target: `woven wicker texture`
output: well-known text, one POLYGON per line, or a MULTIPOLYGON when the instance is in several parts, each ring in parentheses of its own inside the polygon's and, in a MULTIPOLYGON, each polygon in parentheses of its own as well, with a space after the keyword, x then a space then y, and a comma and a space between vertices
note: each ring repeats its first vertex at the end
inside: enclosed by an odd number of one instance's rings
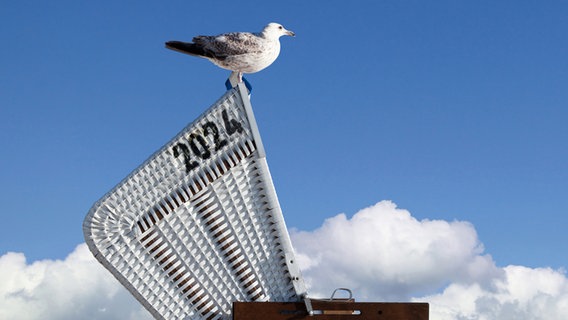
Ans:
POLYGON ((303 280, 294 270, 292 248, 265 159, 258 151, 261 141, 255 134, 256 125, 244 86, 240 85, 227 93, 203 114, 95 204, 84 219, 83 230, 88 246, 98 260, 158 319, 230 319, 232 301, 299 301, 305 292, 303 280))

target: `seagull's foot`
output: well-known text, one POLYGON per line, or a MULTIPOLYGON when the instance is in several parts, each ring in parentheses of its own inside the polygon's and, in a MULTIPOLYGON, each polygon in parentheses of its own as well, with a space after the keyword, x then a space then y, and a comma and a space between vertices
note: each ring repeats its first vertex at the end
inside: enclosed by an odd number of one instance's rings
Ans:
POLYGON ((227 90, 230 90, 236 87, 241 83, 244 83, 250 93, 252 91, 252 87, 248 81, 243 77, 243 73, 239 72, 233 71, 225 83, 227 90))
POLYGON ((229 82, 230 86, 231 87, 227 86, 228 89, 233 88, 237 86, 241 81, 242 76, 240 76, 238 72, 234 71, 230 74, 230 75, 227 81, 229 82))

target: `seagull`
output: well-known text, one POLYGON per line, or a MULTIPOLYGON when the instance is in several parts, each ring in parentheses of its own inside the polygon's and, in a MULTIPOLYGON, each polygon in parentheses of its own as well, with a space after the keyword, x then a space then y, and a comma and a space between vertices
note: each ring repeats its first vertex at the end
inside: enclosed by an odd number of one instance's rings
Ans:
POLYGON ((238 73, 238 81, 242 83, 242 75, 245 73, 254 73, 264 69, 273 63, 280 53, 280 43, 279 38, 285 35, 294 37, 296 33, 285 29, 281 24, 270 22, 260 33, 238 32, 227 33, 214 36, 197 36, 192 39, 193 42, 171 41, 165 43, 166 48, 194 56, 205 58, 220 67, 238 73))

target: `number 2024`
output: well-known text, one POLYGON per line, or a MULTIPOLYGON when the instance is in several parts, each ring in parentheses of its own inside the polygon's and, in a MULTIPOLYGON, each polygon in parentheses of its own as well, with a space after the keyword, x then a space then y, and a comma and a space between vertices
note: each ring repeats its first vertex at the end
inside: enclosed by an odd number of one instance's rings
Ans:
MULTIPOLYGON (((183 156, 183 160, 187 174, 188 173, 199 165, 197 161, 192 160, 191 150, 195 156, 204 160, 210 158, 212 154, 209 146, 204 138, 212 134, 214 145, 214 151, 218 151, 228 143, 227 140, 221 138, 219 130, 217 126, 214 122, 209 121, 202 125, 202 129, 203 135, 194 133, 190 134, 188 141, 189 146, 184 143, 177 143, 172 149, 174 157, 183 156), (201 150, 198 146, 198 143, 201 147, 201 150)), ((241 123, 234 119, 229 119, 227 112, 227 110, 222 110, 222 116, 223 124, 228 135, 231 136, 236 132, 241 133, 243 130, 241 123)))

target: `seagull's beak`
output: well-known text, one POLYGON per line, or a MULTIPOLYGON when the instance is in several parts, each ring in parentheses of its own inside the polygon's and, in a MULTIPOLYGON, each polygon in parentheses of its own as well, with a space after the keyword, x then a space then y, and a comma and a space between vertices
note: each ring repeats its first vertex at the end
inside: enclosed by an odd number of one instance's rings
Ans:
POLYGON ((285 34, 292 37, 295 37, 295 33, 293 31, 287 30, 286 30, 285 34))

